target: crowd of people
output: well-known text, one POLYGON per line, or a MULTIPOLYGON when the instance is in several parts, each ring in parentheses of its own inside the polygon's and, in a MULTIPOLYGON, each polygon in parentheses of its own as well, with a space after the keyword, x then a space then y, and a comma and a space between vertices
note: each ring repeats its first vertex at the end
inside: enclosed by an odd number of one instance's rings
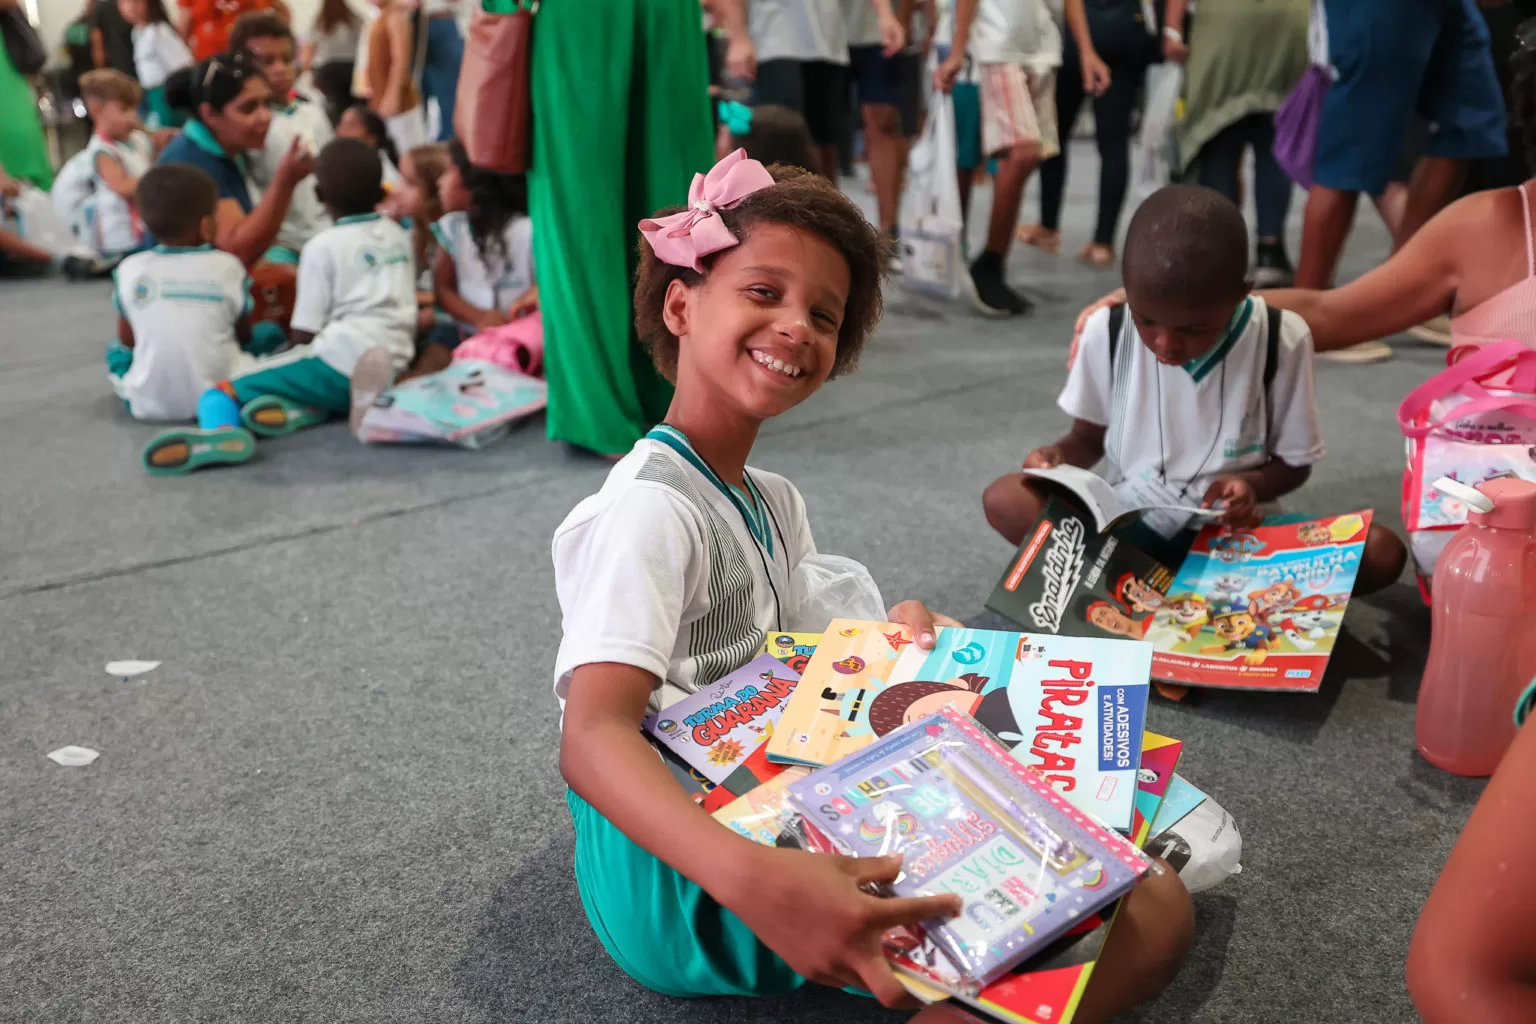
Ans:
MULTIPOLYGON (((1088 268, 1119 267, 1124 286, 1082 315, 1060 404, 1071 422, 1059 439, 1031 448, 1024 467, 1105 465, 1109 483, 1140 500, 1215 508, 1230 527, 1252 526, 1303 485, 1323 452, 1313 353, 1378 357, 1361 346, 1448 313, 1456 340, 1536 339, 1529 283, 1536 278, 1527 160, 1536 146, 1536 34, 1466 0, 1322 2, 1072 0, 953 0, 626 0, 612 0, 601 33, 581 5, 552 2, 540 9, 531 69, 534 162, 525 176, 478 167, 453 129, 453 99, 462 44, 451 7, 383 0, 372 22, 329 0, 302 41, 275 0, 189 5, 174 29, 160 0, 97 0, 85 20, 96 67, 79 80, 94 136, 53 187, 95 254, 82 275, 112 267, 116 324, 107 367, 131 417, 175 424, 145 446, 143 466, 157 476, 250 460, 258 439, 365 412, 391 382, 444 369, 462 339, 538 312, 546 335, 550 436, 616 462, 602 490, 573 510, 554 538, 555 575, 565 628, 555 673, 582 901, 606 949, 642 984, 677 995, 766 994, 814 980, 904 998, 878 949, 881 930, 949 912, 944 900, 876 901, 859 887, 885 870, 749 844, 711 824, 673 783, 637 730, 664 692, 691 692, 741 665, 772 631, 820 630, 817 555, 803 501, 789 480, 746 467, 759 428, 853 367, 882 314, 882 285, 898 248, 904 169, 930 87, 955 105, 957 182, 965 209, 978 179, 993 186, 985 243, 969 264, 970 300, 987 316, 1030 313, 1006 266, 1014 241, 1059 253, 1067 134, 1090 100, 1100 160, 1096 227, 1078 254, 1088 268), (1116 253, 1129 186, 1132 127, 1149 67, 1182 66, 1184 83, 1166 184, 1138 203, 1116 253), (1329 65, 1296 269, 1284 246, 1292 183, 1275 159, 1276 113, 1313 63, 1329 65), (1335 289, 1333 277, 1360 192, 1374 196, 1394 236, 1395 253, 1375 271, 1335 289), (874 224, 837 188, 857 126, 877 201, 874 224), (1018 225, 1025 185, 1041 171, 1040 222, 1018 225), (805 905, 822 907, 820 928, 805 927, 805 905), (1239 210, 1251 192, 1256 231, 1239 210), (298 90, 308 71, 320 100, 298 90)), ((1101 1020, 1153 995, 1174 975, 1193 926, 1188 894, 1171 872, 1129 897, 1126 914, 1160 922, 1159 950, 1114 946, 1095 973, 1078 1019, 1101 1020)), ((979 499, 991 526, 1016 545, 1039 517, 1042 497, 1019 473, 1004 473, 979 499)), ((1378 521, 1365 544, 1357 592, 1397 582, 1409 556, 1401 538, 1378 521)), ((0 159, 11 176, 48 188, 54 173, 3 116, 0 159)), ((910 600, 890 610, 927 647, 945 618, 910 600)), ((1186 523, 1147 542, 1174 562, 1194 537, 1186 523)), ((1445 999, 1439 977, 1416 952, 1415 997, 1445 999)), ((843 561, 837 583, 879 596, 867 573, 843 561)), ((59 260, 9 238, 8 260, 59 260)))

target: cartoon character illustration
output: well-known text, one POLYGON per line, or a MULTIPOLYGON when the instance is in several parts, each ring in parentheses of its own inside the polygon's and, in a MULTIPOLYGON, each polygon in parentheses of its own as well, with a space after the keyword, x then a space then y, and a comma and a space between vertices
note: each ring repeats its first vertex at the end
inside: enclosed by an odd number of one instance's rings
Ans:
POLYGON ((1316 546, 1330 544, 1332 540, 1331 530, 1328 526, 1314 522, 1302 523, 1298 528, 1298 538, 1305 546, 1316 546))
POLYGON ((1128 609, 1133 613, 1140 613, 1158 610, 1164 602, 1164 595, 1134 573, 1128 572, 1120 577, 1113 589, 1113 595, 1128 609))
POLYGON ((1269 626, 1261 623, 1249 609, 1241 604, 1233 604, 1224 608, 1212 618, 1210 626, 1224 642, 1219 645, 1201 647, 1202 654, 1217 654, 1231 651, 1248 652, 1243 659, 1247 665, 1257 665, 1263 662, 1274 643, 1273 632, 1269 626))
POLYGON ((865 662, 857 656, 851 655, 841 660, 833 663, 832 668, 839 673, 850 675, 856 675, 865 668, 865 662))
POLYGON ((1209 620, 1209 605, 1202 595, 1194 593, 1185 593, 1168 598, 1158 613, 1158 622, 1174 631, 1178 638, 1183 642, 1189 642, 1209 620))
MULTIPOLYGON (((985 723, 978 712, 982 699, 979 694, 991 679, 972 673, 967 673, 949 682, 917 680, 889 685, 867 702, 867 713, 863 713, 865 700, 861 695, 857 707, 851 707, 847 695, 837 695, 829 689, 823 692, 823 699, 841 698, 843 711, 840 715, 848 725, 842 735, 848 737, 870 734, 884 736, 910 722, 936 712, 948 705, 985 723)), ((823 712, 836 713, 824 707, 823 712)), ((858 690, 862 696, 868 691, 858 690)))
POLYGON ((837 710, 825 707, 821 708, 821 712, 835 715, 845 723, 842 737, 852 737, 871 734, 867 719, 867 707, 870 702, 870 691, 863 687, 854 687, 844 691, 837 691, 827 686, 822 692, 822 700, 838 704, 837 710))
POLYGON ((1226 604, 1235 602, 1250 582, 1249 578, 1240 574, 1227 573, 1217 577, 1213 582, 1209 594, 1209 600, 1214 604, 1226 604))
POLYGON ((1144 639, 1151 617, 1141 620, 1133 619, 1121 606, 1105 601, 1095 601, 1090 603, 1085 611, 1085 618, 1087 622, 1108 633, 1138 640, 1144 639))
POLYGON ((1258 620, 1265 621, 1281 609, 1302 598, 1302 592, 1292 579, 1288 578, 1277 582, 1264 589, 1250 592, 1248 596, 1248 610, 1258 620))
POLYGON ((882 635, 887 641, 893 650, 900 651, 907 645, 911 643, 911 640, 906 638, 899 632, 889 633, 882 633, 882 635))
POLYGON ((1160 774, 1154 769, 1143 767, 1137 769, 1137 778, 1139 784, 1151 785, 1157 783, 1160 778, 1160 774))
POLYGON ((1316 594, 1298 600, 1282 613, 1285 617, 1279 622, 1279 631, 1299 650, 1312 650, 1317 646, 1314 641, 1328 635, 1328 624, 1326 613, 1337 605, 1328 595, 1316 594))

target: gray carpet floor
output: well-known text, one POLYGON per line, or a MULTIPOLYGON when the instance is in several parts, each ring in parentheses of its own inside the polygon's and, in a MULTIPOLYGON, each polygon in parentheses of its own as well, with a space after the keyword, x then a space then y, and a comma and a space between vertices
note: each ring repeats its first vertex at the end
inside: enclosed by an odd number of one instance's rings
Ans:
MULTIPOLYGON (((575 502, 599 486, 605 467, 546 442, 536 422, 487 452, 359 447, 337 426, 265 443, 251 465, 175 481, 146 478, 136 456, 154 428, 129 421, 107 389, 100 355, 112 321, 106 284, 0 283, 0 463, 4 468, 0 574, 0 1021, 322 1022, 879 1021, 900 1019, 867 1001, 820 989, 779 1001, 677 1002, 640 989, 610 963, 586 924, 571 879, 572 838, 556 764, 557 714, 549 676, 559 628, 547 548, 552 530, 575 502), (43 754, 71 742, 102 751, 87 769, 60 769, 43 754), (124 683, 102 666, 123 657, 164 661, 157 671, 124 683)), ((1183 771, 1234 814, 1244 837, 1243 874, 1196 900, 1199 936, 1182 976, 1137 1022, 1414 1021, 1401 973, 1414 917, 1481 786, 1430 769, 1412 747, 1414 704, 1429 618, 1406 583, 1350 609, 1346 639, 1318 696, 1207 694, 1188 706, 1155 705, 1148 726, 1186 740, 1183 771)), ((765 429, 754 462, 792 477, 805 494, 820 547, 866 561, 890 599, 913 596, 973 622, 1010 551, 986 529, 977 500, 984 485, 1062 427, 1054 402, 1074 311, 1115 283, 1114 276, 1019 249, 1010 273, 1040 304, 1033 318, 1000 324, 892 289, 888 315, 857 373, 765 429)), ((1395 362, 1370 368, 1319 364, 1318 381, 1329 454, 1292 506, 1326 512, 1373 505, 1395 525, 1402 447, 1392 421, 1396 401, 1437 366, 1444 352, 1399 338, 1395 362)), ((1071 179, 1065 248, 1074 253, 1090 231, 1094 162, 1080 146, 1071 179)), ((1385 255, 1384 231, 1364 212, 1345 266, 1356 274, 1385 255)))

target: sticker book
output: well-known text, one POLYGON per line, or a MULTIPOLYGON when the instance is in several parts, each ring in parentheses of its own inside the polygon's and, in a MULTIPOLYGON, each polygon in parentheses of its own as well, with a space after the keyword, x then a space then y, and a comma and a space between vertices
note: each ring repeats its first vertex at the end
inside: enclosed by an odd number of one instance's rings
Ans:
POLYGON ((945 705, 886 735, 862 752, 788 785, 790 802, 843 852, 855 856, 903 855, 903 873, 888 887, 894 896, 917 896, 951 892, 963 897, 963 912, 953 919, 924 922, 923 932, 955 969, 955 987, 975 993, 1129 890, 1151 865, 1132 843, 1101 825, 1057 794, 1043 778, 1014 759, 968 715, 945 705))
POLYGON ((976 718, 1027 766, 1036 769, 1059 793, 1112 828, 1130 829, 1152 653, 1150 645, 1124 640, 1060 637, 948 627, 937 629, 934 649, 925 652, 907 639, 905 628, 880 623, 834 620, 768 746, 769 759, 805 764, 829 764, 946 705, 976 718))
POLYGON ((803 673, 823 635, 819 633, 773 633, 768 636, 760 653, 772 655, 797 673, 803 673))
POLYGON ((767 770, 766 745, 798 682, 800 676, 774 656, 763 654, 741 668, 643 720, 642 727, 662 746, 713 784, 719 785, 754 758, 767 770))

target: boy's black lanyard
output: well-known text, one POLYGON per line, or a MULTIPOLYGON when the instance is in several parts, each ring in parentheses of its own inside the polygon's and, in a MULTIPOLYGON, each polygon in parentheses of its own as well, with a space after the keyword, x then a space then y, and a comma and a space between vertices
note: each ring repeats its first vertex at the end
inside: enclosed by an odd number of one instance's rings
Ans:
POLYGON ((769 559, 773 554, 775 532, 783 539, 784 534, 776 519, 776 515, 749 474, 743 468, 743 478, 748 492, 756 505, 756 510, 750 507, 696 451, 684 433, 669 424, 660 424, 647 433, 647 438, 666 445, 682 457, 722 493, 739 513, 759 555, 775 606, 775 631, 783 631, 781 603, 773 579, 769 559))

